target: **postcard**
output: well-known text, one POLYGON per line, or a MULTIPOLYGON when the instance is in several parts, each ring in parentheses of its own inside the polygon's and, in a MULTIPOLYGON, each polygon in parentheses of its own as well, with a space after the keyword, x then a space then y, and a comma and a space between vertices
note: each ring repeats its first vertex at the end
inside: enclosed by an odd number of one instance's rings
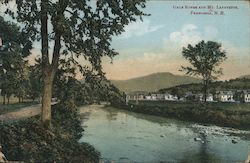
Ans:
POLYGON ((22 0, 0 0, 0 149, 0 162, 75 162, 124 163, 178 162, 183 163, 241 162, 250 163, 250 3, 246 0, 198 0, 194 1, 184 0, 79 0, 22 0))

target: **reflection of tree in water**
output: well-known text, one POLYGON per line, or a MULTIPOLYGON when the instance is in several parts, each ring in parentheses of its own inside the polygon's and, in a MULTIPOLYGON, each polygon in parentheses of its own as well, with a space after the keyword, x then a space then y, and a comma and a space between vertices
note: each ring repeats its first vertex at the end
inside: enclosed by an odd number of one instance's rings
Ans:
POLYGON ((107 119, 110 121, 118 120, 117 119, 118 112, 113 110, 109 108, 105 108, 106 114, 107 119))
POLYGON ((87 122, 85 121, 89 120, 91 112, 85 112, 80 114, 80 118, 82 119, 82 122, 87 122))
POLYGON ((185 157, 179 162, 184 163, 219 163, 224 162, 215 154, 209 153, 208 148, 208 143, 206 134, 202 133, 200 133, 200 135, 201 141, 194 143, 200 143, 200 149, 198 153, 193 153, 189 155, 185 155, 185 157))

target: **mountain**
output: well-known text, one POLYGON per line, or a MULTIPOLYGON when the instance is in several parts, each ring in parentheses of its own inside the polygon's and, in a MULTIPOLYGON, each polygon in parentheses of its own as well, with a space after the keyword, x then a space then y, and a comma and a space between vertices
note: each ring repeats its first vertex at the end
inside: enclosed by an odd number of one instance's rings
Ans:
MULTIPOLYGON (((213 94, 217 91, 229 91, 246 90, 250 90, 250 78, 240 77, 238 78, 222 81, 215 81, 209 84, 208 91, 213 94)), ((191 92, 196 94, 198 93, 202 93, 203 86, 202 83, 193 83, 191 84, 179 85, 174 87, 166 88, 159 90, 160 93, 171 92, 177 92, 180 94, 184 94, 187 92, 191 92)))
POLYGON ((240 79, 247 78, 245 79, 250 79, 250 75, 244 75, 239 77, 240 79))
POLYGON ((126 80, 112 80, 112 83, 118 88, 123 91, 129 93, 127 92, 144 91, 149 92, 158 91, 158 90, 163 88, 167 88, 183 84, 197 83, 201 82, 201 80, 196 78, 190 77, 189 76, 175 75, 171 73, 167 72, 162 72, 160 73, 155 73, 145 76, 134 78, 126 80))

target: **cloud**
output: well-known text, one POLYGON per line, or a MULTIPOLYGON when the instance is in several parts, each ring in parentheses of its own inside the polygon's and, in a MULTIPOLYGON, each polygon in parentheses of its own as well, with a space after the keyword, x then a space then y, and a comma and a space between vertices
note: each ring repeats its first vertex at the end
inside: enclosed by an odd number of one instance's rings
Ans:
POLYGON ((234 78, 247 73, 247 71, 250 71, 250 63, 249 48, 238 47, 234 45, 234 44, 227 40, 222 39, 218 37, 218 29, 212 26, 206 26, 203 28, 198 28, 196 25, 192 24, 188 24, 183 26, 180 30, 170 33, 168 37, 163 40, 164 50, 173 56, 179 56, 181 61, 182 60, 181 55, 182 47, 185 47, 189 44, 194 45, 201 41, 202 40, 209 41, 207 40, 216 41, 222 44, 222 50, 225 50, 228 59, 222 63, 221 68, 222 66, 223 70, 224 75, 219 79, 227 79, 234 78))
MULTIPOLYGON (((203 28, 199 28, 193 24, 187 24, 178 30, 171 32, 163 41, 162 47, 156 50, 150 51, 145 51, 132 57, 125 58, 115 57, 112 65, 108 62, 104 62, 104 71, 107 72, 107 77, 111 79, 126 79, 134 77, 141 76, 152 73, 157 72, 170 72, 176 74, 183 74, 183 72, 178 71, 181 66, 189 65, 188 61, 183 58, 181 52, 183 47, 187 46, 188 43, 194 45, 203 40, 207 41, 209 40, 216 41, 222 44, 222 49, 226 51, 228 58, 220 67, 222 67, 224 75, 219 78, 222 80, 229 79, 237 77, 241 75, 247 74, 250 70, 250 63, 249 48, 238 47, 233 44, 228 40, 224 40, 218 37, 218 31, 215 27, 211 26, 206 26, 203 28)), ((125 53, 124 55, 129 55, 125 53)))
POLYGON ((206 26, 204 29, 204 37, 209 40, 213 40, 216 39, 218 32, 218 31, 215 27, 211 26, 206 26))
MULTIPOLYGON (((179 31, 175 31, 169 34, 167 38, 163 39, 162 48, 157 51, 145 52, 140 55, 132 57, 125 59, 114 59, 113 64, 105 63, 104 65, 104 69, 107 74, 108 78, 117 79, 127 79, 133 77, 140 76, 156 72, 170 72, 176 74, 184 74, 179 71, 181 65, 188 65, 188 62, 182 58, 181 51, 182 47, 188 44, 195 44, 202 40, 207 40, 211 38, 216 38, 217 34, 217 29, 211 26, 206 26, 201 32, 196 25, 192 24, 187 24, 182 27, 179 31)), ((148 33, 158 30, 159 26, 151 26, 149 21, 146 21, 142 23, 137 23, 133 24, 126 29, 126 31, 122 37, 127 38, 134 36, 142 35, 148 33)))
POLYGON ((211 26, 205 26, 203 30, 199 30, 199 29, 196 25, 192 24, 185 24, 179 31, 175 31, 171 33, 170 33, 169 37, 164 39, 164 42, 168 44, 170 44, 181 47, 186 46, 189 44, 195 45, 196 44, 200 41, 203 40, 215 40, 217 36, 218 31, 215 27, 211 26))
POLYGON ((143 20, 145 21, 139 21, 130 23, 129 25, 125 26, 125 29, 124 27, 125 32, 124 32, 117 38, 125 39, 129 38, 133 36, 141 36, 149 33, 154 32, 162 28, 164 26, 162 25, 153 25, 151 21, 147 19, 143 20))
POLYGON ((249 74, 250 70, 250 49, 247 47, 237 47, 228 41, 226 40, 222 40, 220 41, 222 44, 222 49, 226 51, 227 59, 226 61, 222 63, 223 71, 224 75, 220 78, 223 79, 228 79, 238 77, 244 75, 249 74))

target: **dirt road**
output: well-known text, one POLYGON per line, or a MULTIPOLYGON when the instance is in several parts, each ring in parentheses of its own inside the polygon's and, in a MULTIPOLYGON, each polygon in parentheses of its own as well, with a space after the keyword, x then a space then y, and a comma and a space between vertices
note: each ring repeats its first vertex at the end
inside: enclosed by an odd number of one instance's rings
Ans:
MULTIPOLYGON (((22 119, 28 118, 39 114, 41 113, 41 104, 37 104, 35 105, 34 105, 22 108, 22 109, 15 111, 0 115, 0 121, 12 121, 22 119)), ((53 103, 51 104, 53 105, 57 103, 55 102, 53 103)))

